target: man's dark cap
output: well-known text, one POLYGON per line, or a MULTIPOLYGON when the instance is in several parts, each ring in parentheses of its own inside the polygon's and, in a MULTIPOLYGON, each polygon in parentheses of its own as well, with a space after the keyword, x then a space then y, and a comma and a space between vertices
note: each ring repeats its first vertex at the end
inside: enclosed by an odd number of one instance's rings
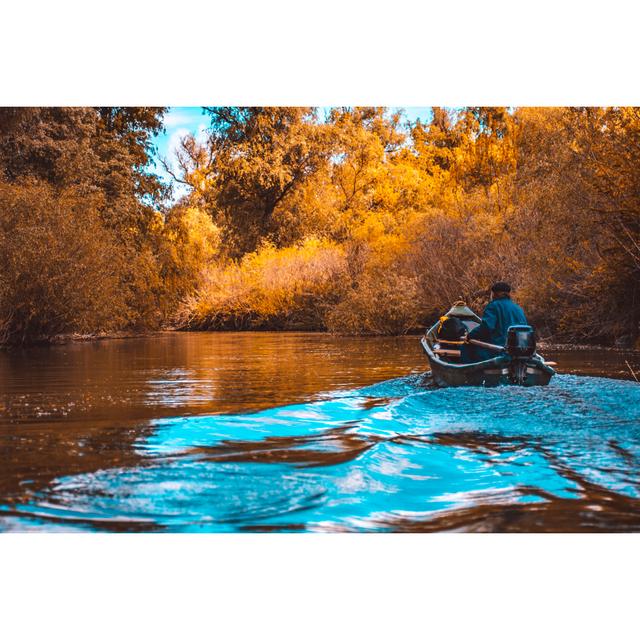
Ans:
POLYGON ((508 283, 504 282, 497 282, 492 285, 491 290, 491 291, 495 293, 499 293, 503 292, 506 293, 510 293, 511 291, 511 287, 508 283))

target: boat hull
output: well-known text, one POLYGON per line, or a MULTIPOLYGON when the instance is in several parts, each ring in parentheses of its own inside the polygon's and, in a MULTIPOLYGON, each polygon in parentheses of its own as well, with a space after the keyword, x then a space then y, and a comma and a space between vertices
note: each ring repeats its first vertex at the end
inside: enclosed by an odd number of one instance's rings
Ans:
POLYGON ((456 364, 443 361, 432 350, 427 340, 423 336, 421 343, 429 361, 432 373, 433 382, 439 387, 458 386, 482 386, 493 387, 501 385, 534 386, 547 386, 555 372, 552 368, 546 365, 540 357, 535 356, 523 362, 522 375, 518 377, 513 375, 514 362, 509 355, 500 355, 492 359, 470 364, 456 364))

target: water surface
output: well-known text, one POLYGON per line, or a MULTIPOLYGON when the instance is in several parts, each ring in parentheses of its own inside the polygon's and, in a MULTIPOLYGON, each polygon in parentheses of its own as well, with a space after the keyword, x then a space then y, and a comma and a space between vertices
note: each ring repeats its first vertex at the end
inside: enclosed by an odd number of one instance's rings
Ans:
POLYGON ((559 362, 559 374, 547 388, 431 389, 425 383, 426 364, 417 338, 341 338, 318 334, 228 333, 168 333, 144 338, 81 343, 0 353, 0 531, 627 531, 640 529, 640 385, 633 381, 625 359, 636 372, 640 367, 640 353, 605 350, 549 351, 543 354, 559 362))

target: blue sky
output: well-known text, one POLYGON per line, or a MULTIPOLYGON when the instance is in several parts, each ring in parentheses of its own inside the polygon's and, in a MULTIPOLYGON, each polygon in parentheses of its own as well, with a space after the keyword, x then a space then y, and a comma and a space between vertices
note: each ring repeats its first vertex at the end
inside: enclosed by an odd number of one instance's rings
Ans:
MULTIPOLYGON (((171 107, 169 111, 164 118, 165 131, 157 136, 154 141, 157 148, 157 157, 166 159, 170 165, 175 166, 175 150, 181 138, 190 133, 196 135, 205 131, 209 123, 209 118, 202 114, 202 107, 171 107)), ((169 174, 165 171, 158 159, 155 160, 155 172, 168 183, 174 182, 169 174)), ((174 183, 175 198, 185 193, 186 186, 174 183)))
MULTIPOLYGON (((154 141, 157 148, 157 155, 168 160, 170 165, 175 165, 175 150, 180 139, 187 134, 203 135, 209 124, 209 118, 203 114, 201 107, 171 107, 164 119, 165 132, 158 135, 154 141)), ((419 118, 424 122, 429 121, 431 117, 431 107, 390 107, 391 110, 403 109, 405 121, 414 121, 419 118)), ((155 165, 155 172, 167 182, 172 182, 171 178, 157 159, 155 165)), ((174 184, 175 198, 185 193, 184 185, 174 184)))

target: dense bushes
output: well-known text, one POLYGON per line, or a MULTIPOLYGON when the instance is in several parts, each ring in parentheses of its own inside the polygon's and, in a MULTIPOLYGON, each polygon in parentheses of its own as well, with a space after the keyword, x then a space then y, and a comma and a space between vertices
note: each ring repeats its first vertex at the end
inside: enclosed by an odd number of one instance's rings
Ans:
POLYGON ((39 182, 26 185, 0 185, 0 283, 0 342, 25 342, 67 332, 92 332, 117 328, 130 321, 127 297, 131 293, 126 281, 137 277, 111 233, 101 225, 96 207, 91 198, 79 194, 72 189, 58 193, 50 186, 39 182))
POLYGON ((398 119, 376 108, 334 109, 325 122, 312 121, 309 110, 231 109, 213 110, 212 127, 216 134, 210 148, 190 142, 191 155, 183 176, 194 188, 189 198, 222 224, 224 238, 218 257, 226 266, 213 268, 185 308, 188 326, 280 327, 300 326, 352 333, 401 333, 431 321, 459 297, 481 311, 492 280, 511 280, 529 316, 543 334, 561 339, 630 342, 640 334, 640 150, 640 112, 637 108, 543 109, 470 108, 455 110, 434 109, 432 122, 401 129, 398 119), (314 287, 314 261, 305 262, 304 278, 288 280, 287 272, 302 268, 289 260, 310 235, 323 238, 344 252, 344 264, 333 274, 332 296, 314 287), (265 142, 286 139, 288 130, 293 136, 278 155, 270 145, 268 166, 243 163, 247 181, 234 168, 233 181, 220 192, 217 179, 228 177, 228 167, 220 165, 218 149, 246 160, 247 148, 254 156, 265 142), (252 220, 261 222, 258 236, 271 247, 227 264, 242 241, 232 237, 252 220), (313 130, 323 142, 308 159, 290 147, 313 130), (256 256, 268 257, 268 264, 278 265, 280 289, 266 286, 268 268, 256 256))
POLYGON ((153 205, 163 190, 157 179, 147 173, 151 135, 161 128, 164 109, 144 108, 1 108, 0 113, 0 344, 46 340, 62 333, 89 333, 158 328, 168 312, 166 286, 161 273, 162 247, 166 242, 162 218, 153 205))
POLYGON ((178 321, 183 327, 214 329, 285 328, 324 329, 323 318, 327 308, 337 301, 345 271, 344 251, 334 244, 311 238, 300 245, 279 249, 267 244, 237 262, 210 264, 204 271, 204 280, 196 292, 187 297, 180 310, 178 321))
POLYGON ((528 315, 544 335, 562 339, 630 343, 640 336, 640 108, 505 109, 495 108, 434 109, 432 122, 403 126, 397 115, 380 108, 334 108, 323 118, 312 108, 224 108, 210 108, 211 129, 206 140, 184 139, 179 156, 180 179, 191 187, 187 196, 168 208, 162 186, 148 171, 151 135, 160 129, 163 108, 0 109, 0 342, 29 342, 62 333, 156 328, 165 323, 192 329, 314 329, 356 334, 396 334, 426 325, 461 297, 480 312, 492 280, 510 280, 528 315))
POLYGON ((338 304, 329 309, 324 319, 326 327, 333 332, 355 335, 361 334, 388 335, 402 334, 419 326, 418 322, 424 309, 415 278, 387 270, 375 272, 369 272, 363 275, 355 287, 347 291, 338 304))

